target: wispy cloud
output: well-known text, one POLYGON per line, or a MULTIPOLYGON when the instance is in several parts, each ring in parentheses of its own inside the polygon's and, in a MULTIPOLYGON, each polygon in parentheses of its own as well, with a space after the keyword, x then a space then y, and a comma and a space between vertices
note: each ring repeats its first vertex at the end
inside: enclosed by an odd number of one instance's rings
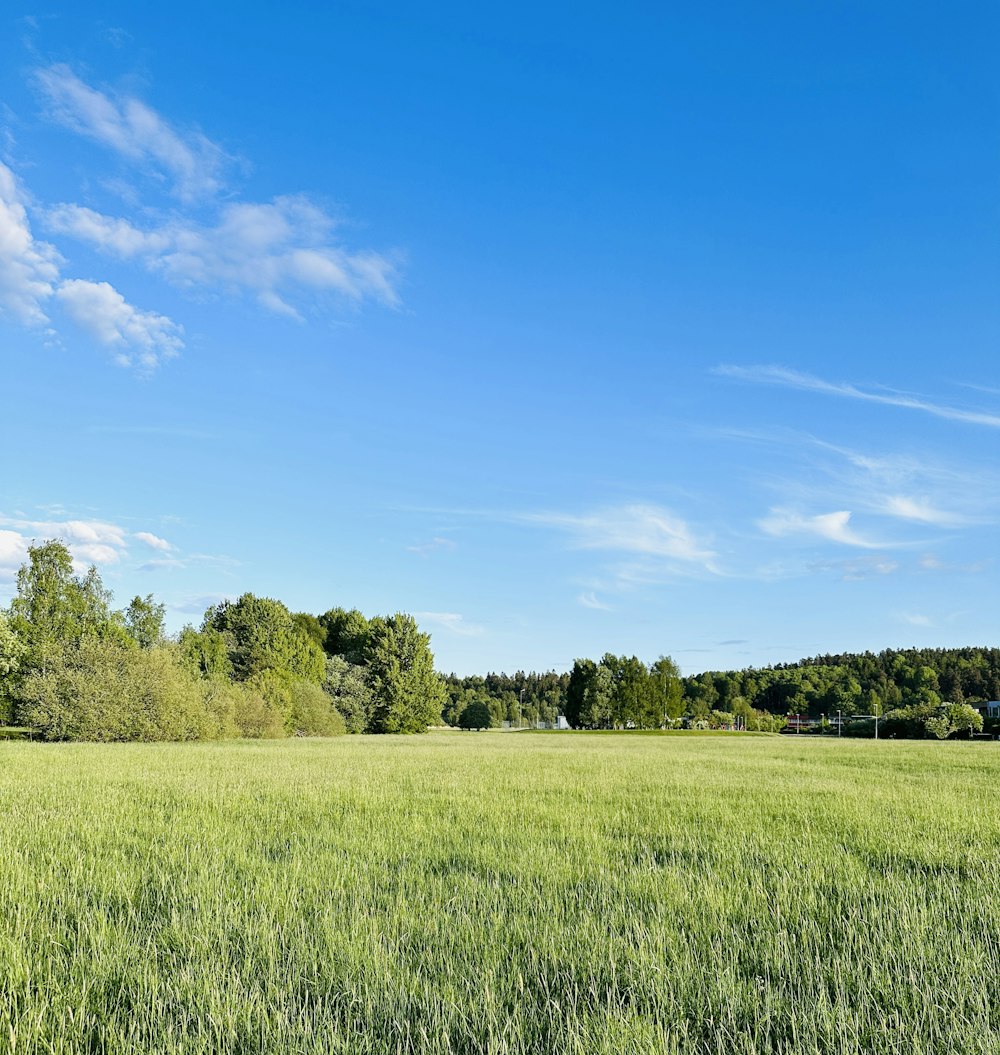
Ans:
POLYGON ((593 591, 586 591, 578 595, 577 599, 577 603, 582 607, 594 610, 609 611, 613 610, 611 606, 601 601, 593 591))
POLYGON ((408 546, 404 548, 409 552, 415 553, 423 557, 427 557, 433 553, 443 551, 448 552, 456 549, 458 545, 454 541, 445 537, 436 537, 427 542, 422 544, 408 546))
POLYGON ((35 71, 35 82, 44 100, 50 117, 67 128, 106 147, 152 174, 169 181, 172 193, 187 201, 212 195, 222 188, 221 174, 227 157, 220 147, 198 131, 183 131, 171 125, 142 101, 132 96, 105 93, 86 84, 68 66, 60 64, 35 71))
POLYGON ((141 531, 135 533, 134 537, 148 546, 162 552, 168 552, 172 551, 174 547, 165 539, 150 532, 141 531))
POLYGON ((187 567, 186 563, 182 560, 177 558, 159 558, 142 563, 138 568, 139 572, 156 572, 166 570, 178 570, 187 567))
POLYGON ((199 293, 211 288, 233 295, 247 294, 268 311, 301 320, 304 303, 330 295, 354 304, 370 299, 392 306, 398 305, 396 257, 369 250, 349 250, 335 241, 336 220, 304 196, 284 196, 265 203, 231 202, 221 206, 215 224, 204 225, 176 217, 156 228, 142 229, 123 218, 106 216, 75 204, 58 204, 47 213, 51 231, 71 236, 122 260, 133 259, 176 286, 199 293))
POLYGON ((460 636, 481 636, 484 632, 484 628, 478 625, 467 623, 461 614, 448 612, 437 612, 419 611, 413 613, 416 620, 421 624, 427 624, 460 636))
POLYGON ((924 571, 947 573, 978 574, 987 570, 994 562, 990 558, 969 562, 953 562, 945 561, 931 553, 926 553, 918 561, 919 568, 924 571))
POLYGON ((829 381, 812 375, 777 366, 749 366, 721 365, 714 370, 717 375, 753 383, 778 386, 919 411, 942 419, 1000 429, 1000 414, 940 404, 924 397, 889 389, 866 389, 850 383, 829 381))
POLYGON ((44 216, 50 237, 69 236, 121 261, 131 262, 198 297, 217 294, 251 298, 266 311, 301 321, 310 312, 374 301, 397 307, 401 253, 346 246, 338 219, 304 195, 280 195, 267 202, 240 201, 234 188, 224 186, 223 173, 229 159, 221 147, 196 130, 179 128, 135 96, 101 89, 85 82, 69 66, 58 64, 36 70, 33 77, 50 120, 102 146, 167 189, 174 199, 166 209, 141 201, 134 187, 126 198, 146 219, 141 225, 131 216, 112 216, 72 202, 46 207, 30 201, 10 169, 0 163, 0 314, 26 326, 44 327, 54 336, 48 305, 58 305, 68 319, 113 353, 117 363, 151 369, 183 348, 183 328, 163 313, 137 308, 107 281, 64 276, 65 259, 54 244, 34 238, 28 214, 44 216))
POLYGON ((761 530, 773 537, 786 537, 799 535, 812 536, 842 545, 872 549, 885 547, 885 543, 866 538, 855 531, 850 524, 852 513, 845 510, 810 516, 785 509, 773 508, 768 516, 757 522, 761 530))
POLYGON ((903 613, 900 617, 902 621, 912 626, 925 628, 929 628, 935 625, 932 619, 927 615, 916 613, 903 613))
POLYGON ((946 527, 960 526, 969 522, 967 518, 959 514, 935 508, 926 497, 916 498, 903 495, 892 495, 885 498, 884 509, 888 514, 899 518, 932 525, 946 527))
POLYGON ((542 513, 522 514, 515 518, 527 523, 553 528, 567 533, 577 548, 644 555, 689 564, 696 564, 709 571, 719 573, 715 563, 716 554, 705 542, 697 538, 687 523, 667 510, 655 505, 634 504, 600 510, 588 514, 542 513))
POLYGON ((71 319, 100 343, 116 351, 116 361, 123 366, 139 365, 149 369, 176 355, 183 346, 181 327, 165 316, 140 310, 127 302, 123 296, 108 283, 74 279, 62 283, 57 292, 57 297, 71 319))
POLYGON ((845 582, 860 581, 890 575, 900 570, 899 562, 883 555, 873 555, 844 560, 813 562, 808 567, 811 572, 834 572, 845 582))

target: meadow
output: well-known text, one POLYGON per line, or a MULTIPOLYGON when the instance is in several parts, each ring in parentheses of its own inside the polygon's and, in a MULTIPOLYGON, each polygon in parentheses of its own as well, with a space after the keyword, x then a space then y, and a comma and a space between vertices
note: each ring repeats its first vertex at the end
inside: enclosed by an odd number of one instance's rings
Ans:
POLYGON ((11 1053, 580 1053, 1000 1053, 1000 808, 1000 753, 993 744, 853 741, 802 737, 432 733, 426 736, 158 745, 0 744, 0 1050, 11 1053))

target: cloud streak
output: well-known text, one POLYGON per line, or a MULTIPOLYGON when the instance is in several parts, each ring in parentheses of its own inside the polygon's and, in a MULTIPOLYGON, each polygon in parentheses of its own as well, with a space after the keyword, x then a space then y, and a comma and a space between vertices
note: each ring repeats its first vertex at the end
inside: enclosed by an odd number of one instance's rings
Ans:
POLYGON ((869 549, 884 548, 885 543, 874 541, 859 534, 850 526, 852 512, 843 510, 808 517, 783 508, 772 508, 769 516, 758 521, 758 525, 765 534, 779 538, 795 536, 811 536, 842 545, 869 549))
POLYGON ((634 554, 699 565, 707 570, 718 573, 714 561, 716 554, 702 541, 697 539, 687 523, 667 510, 655 505, 634 504, 615 508, 608 508, 584 515, 553 513, 523 514, 517 518, 523 522, 557 529, 569 534, 576 548, 634 554))
POLYGON ((919 411, 941 419, 993 428, 1000 428, 1000 415, 936 403, 924 398, 889 389, 877 391, 863 389, 849 383, 833 382, 808 374, 777 366, 749 366, 721 365, 713 371, 716 375, 757 384, 763 384, 819 393, 838 397, 919 411))
POLYGON ((222 188, 221 172, 227 157, 221 148, 198 131, 179 131, 139 99, 129 96, 113 97, 93 88, 76 76, 67 65, 58 64, 35 71, 34 79, 46 105, 48 115, 59 124, 113 151, 122 157, 169 181, 172 193, 186 202, 213 195, 222 188))

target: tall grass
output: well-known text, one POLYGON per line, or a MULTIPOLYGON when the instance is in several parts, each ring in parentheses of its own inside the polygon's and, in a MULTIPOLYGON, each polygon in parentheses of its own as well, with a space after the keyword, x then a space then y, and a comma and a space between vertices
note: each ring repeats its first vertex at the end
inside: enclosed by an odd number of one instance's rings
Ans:
POLYGON ((442 734, 425 737, 151 746, 0 743, 0 1052, 318 1053, 433 1052, 549 1053, 1000 1053, 1000 756, 991 745, 820 741, 811 739, 442 734))

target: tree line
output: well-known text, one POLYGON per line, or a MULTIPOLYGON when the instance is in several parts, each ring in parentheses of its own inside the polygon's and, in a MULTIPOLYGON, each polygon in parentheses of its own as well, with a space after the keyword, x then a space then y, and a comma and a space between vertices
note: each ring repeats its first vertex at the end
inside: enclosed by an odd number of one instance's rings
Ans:
MULTIPOLYGON (((323 614, 293 613, 282 602, 249 594, 209 607, 199 628, 189 626, 173 639, 164 632, 165 608, 150 595, 133 598, 124 609, 117 610, 95 567, 77 575, 69 550, 59 539, 31 546, 8 611, 0 610, 0 724, 21 726, 46 739, 165 740, 420 732, 440 722, 469 729, 548 722, 563 714, 575 729, 723 728, 778 731, 801 715, 828 729, 835 715, 847 734, 869 735, 877 715, 887 736, 943 737, 980 732, 984 719, 970 704, 1000 699, 1000 648, 886 650, 879 653, 827 655, 774 666, 682 676, 669 655, 647 664, 634 656, 606 654, 600 660, 578 659, 570 672, 496 674, 462 677, 435 673, 429 638, 406 613, 368 619, 357 609, 332 608, 323 614)), ((1000 733, 996 719, 988 731, 1000 733)))
MULTIPOLYGON (((963 648, 959 649, 913 649, 820 656, 789 664, 730 671, 710 671, 681 678, 674 662, 666 655, 650 665, 633 656, 606 655, 599 660, 577 659, 570 673, 499 675, 445 679, 448 696, 444 717, 449 724, 460 725, 464 708, 475 704, 494 727, 517 716, 528 723, 562 713, 575 728, 737 728, 759 731, 779 731, 796 719, 813 719, 820 730, 841 726, 847 735, 873 735, 876 715, 886 736, 939 738, 982 731, 983 717, 972 705, 1000 699, 1000 648, 963 648), (535 686, 547 686, 543 701, 539 700, 535 686), (531 707, 519 706, 523 688, 531 707)), ((994 719, 987 730, 1000 734, 1000 724, 994 719)))
POLYGON ((333 608, 320 616, 291 612, 282 602, 249 594, 209 607, 198 630, 189 625, 173 640, 164 631, 165 607, 150 596, 134 598, 123 610, 117 610, 95 567, 78 576, 69 549, 57 539, 29 547, 28 559, 17 574, 15 596, 6 612, 0 609, 0 724, 27 728, 44 740, 140 741, 218 739, 234 737, 331 736, 348 732, 419 733, 440 722, 445 696, 425 632, 405 613, 367 619, 360 611, 333 608))

